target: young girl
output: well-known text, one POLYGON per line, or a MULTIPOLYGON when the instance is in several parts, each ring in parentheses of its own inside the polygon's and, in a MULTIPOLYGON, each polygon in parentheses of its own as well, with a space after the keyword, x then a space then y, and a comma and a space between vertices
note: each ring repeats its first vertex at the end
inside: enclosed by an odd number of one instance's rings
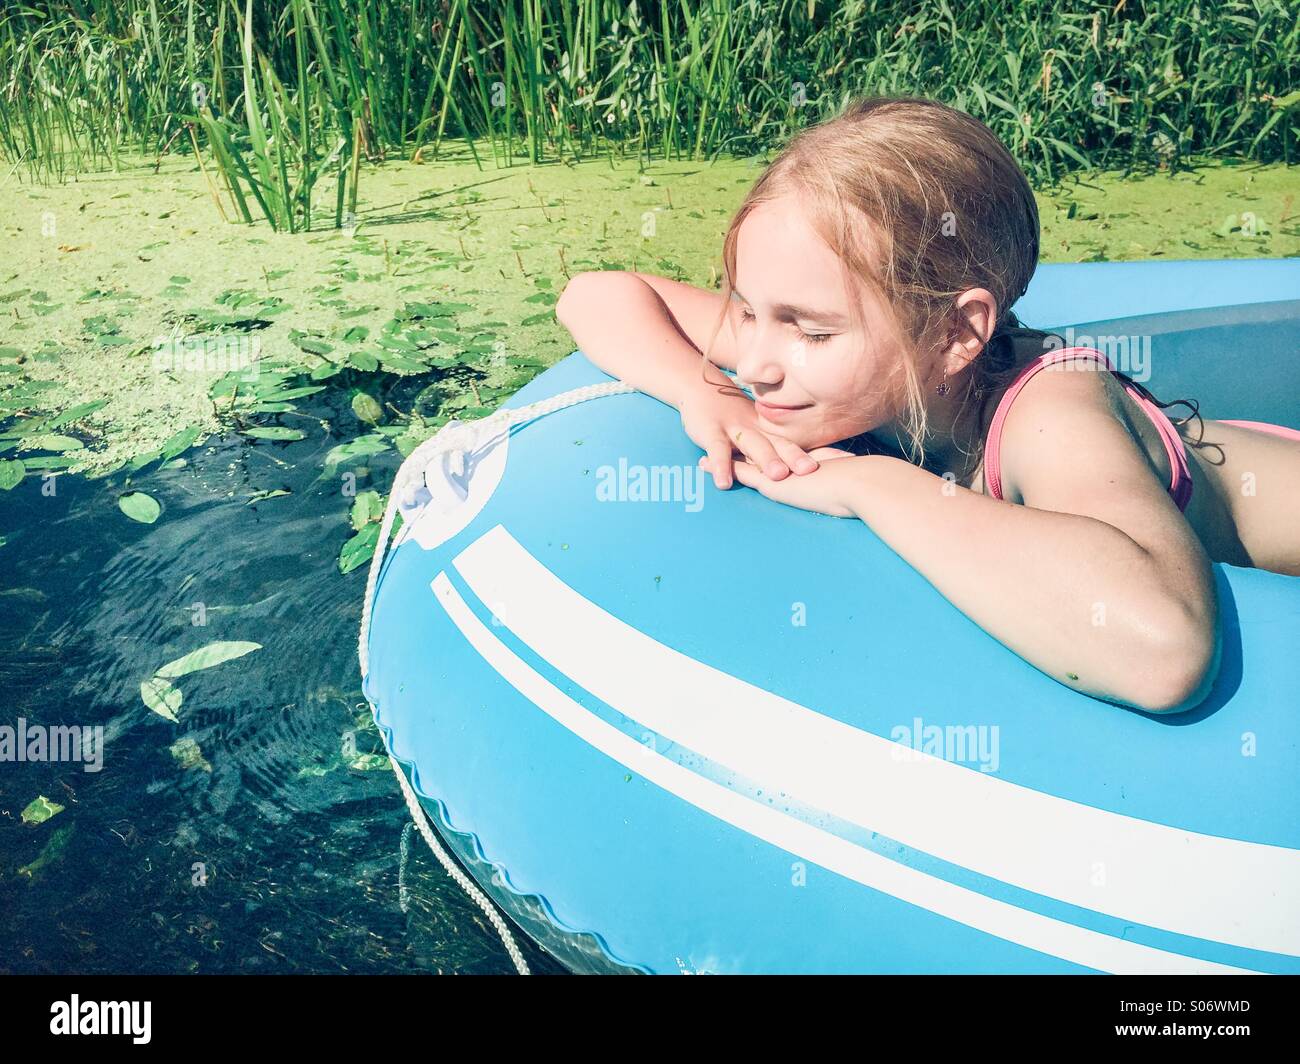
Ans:
POLYGON ((707 453, 699 460, 724 490, 735 480, 779 502, 832 515, 859 518, 975 622, 1034 665, 1080 692, 1158 714, 1192 708, 1208 694, 1218 667, 1220 646, 1213 560, 1300 576, 1300 431, 1255 423, 1203 420, 1194 444, 1143 388, 1111 368, 1103 354, 1021 326, 1009 309, 1027 288, 1039 255, 1039 218, 1029 182, 988 127, 960 111, 919 97, 856 100, 842 115, 798 134, 750 189, 724 237, 724 290, 719 294, 648 274, 591 271, 572 278, 556 311, 591 362, 680 410, 685 433, 707 453), (754 399, 736 387, 717 367, 732 370, 754 399), (1243 474, 1253 474, 1254 494, 1242 493, 1243 474))

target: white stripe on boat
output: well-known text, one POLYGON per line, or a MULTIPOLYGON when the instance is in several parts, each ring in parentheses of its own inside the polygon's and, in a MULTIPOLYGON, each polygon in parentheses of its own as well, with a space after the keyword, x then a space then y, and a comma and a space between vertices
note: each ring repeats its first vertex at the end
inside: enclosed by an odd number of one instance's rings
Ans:
POLYGON ((1110 812, 1015 784, 925 753, 898 760, 899 744, 813 711, 678 652, 620 620, 574 591, 527 551, 499 524, 461 551, 454 564, 471 588, 510 630, 550 665, 627 717, 760 784, 940 859, 1026 890, 1129 922, 1252 949, 1300 956, 1300 850, 1208 835, 1110 812))
MULTIPOLYGON (((670 793, 742 831, 854 881, 967 926, 1036 951, 1103 972, 1134 974, 1250 974, 1249 970, 1195 958, 1128 941, 1029 911, 918 871, 706 779, 647 747, 577 703, 510 650, 472 611, 442 571, 430 583, 436 597, 452 621, 482 658, 523 696, 590 746, 670 793)), ((518 605, 518 597, 512 592, 511 605, 518 605)))

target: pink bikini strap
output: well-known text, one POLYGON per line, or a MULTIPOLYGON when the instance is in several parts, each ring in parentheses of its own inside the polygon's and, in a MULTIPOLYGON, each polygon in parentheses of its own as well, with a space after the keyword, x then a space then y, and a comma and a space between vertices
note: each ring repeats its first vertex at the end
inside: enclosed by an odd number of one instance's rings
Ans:
POLYGON ((1168 490, 1180 511, 1184 511, 1191 497, 1193 485, 1190 467, 1185 447, 1176 429, 1162 409, 1125 382, 1125 388, 1133 399, 1142 407, 1154 424, 1160 436, 1170 462, 1171 480, 1168 490))
POLYGON ((1109 369, 1114 369, 1105 354, 1095 349, 1082 347, 1073 347, 1045 353, 1028 363, 1008 387, 995 411, 986 440, 984 456, 985 484, 993 498, 1002 500, 1002 487, 1000 477, 1000 439, 1004 422, 1014 399, 1030 378, 1047 366, 1055 363, 1082 358, 1100 360, 1109 369))

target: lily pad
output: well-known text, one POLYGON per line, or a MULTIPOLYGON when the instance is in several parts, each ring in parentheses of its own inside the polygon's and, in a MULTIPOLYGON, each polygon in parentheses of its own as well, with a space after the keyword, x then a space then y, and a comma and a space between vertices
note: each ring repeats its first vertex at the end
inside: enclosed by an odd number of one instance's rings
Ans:
POLYGON ((142 523, 153 524, 161 513, 161 505, 151 496, 142 492, 129 492, 119 497, 118 504, 124 514, 134 520, 142 523))

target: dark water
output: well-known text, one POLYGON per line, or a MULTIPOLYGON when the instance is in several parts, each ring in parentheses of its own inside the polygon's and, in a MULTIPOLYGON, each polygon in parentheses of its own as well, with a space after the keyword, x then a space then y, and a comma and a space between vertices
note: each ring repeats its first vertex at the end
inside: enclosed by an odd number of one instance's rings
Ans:
MULTIPOLYGON (((284 443, 225 436, 186 452, 184 468, 146 467, 129 486, 158 498, 164 512, 152 526, 129 520, 118 508, 124 475, 98 480, 62 475, 51 498, 33 474, 0 500, 0 691, 2 724, 104 726, 102 770, 88 773, 81 762, 0 763, 0 969, 9 972, 513 972, 499 939, 411 830, 401 794, 384 752, 360 689, 355 642, 368 567, 340 575, 336 558, 351 532, 340 476, 318 481, 325 452, 347 436, 297 417, 293 427, 314 426, 304 441, 284 443), (145 706, 138 686, 163 664, 215 640, 253 640, 263 649, 174 681, 185 697, 174 724, 145 706), (20 812, 40 794, 66 808, 43 825, 23 824, 20 812), (247 504, 250 494, 280 487, 292 494, 247 504), (47 861, 29 874, 19 872, 45 854, 47 861)), ((332 378, 329 389, 298 404, 333 425, 350 425, 347 379, 332 378)), ((394 450, 371 458, 356 488, 386 491, 401 456, 394 450)), ((534 972, 560 972, 555 962, 517 935, 534 972)))

